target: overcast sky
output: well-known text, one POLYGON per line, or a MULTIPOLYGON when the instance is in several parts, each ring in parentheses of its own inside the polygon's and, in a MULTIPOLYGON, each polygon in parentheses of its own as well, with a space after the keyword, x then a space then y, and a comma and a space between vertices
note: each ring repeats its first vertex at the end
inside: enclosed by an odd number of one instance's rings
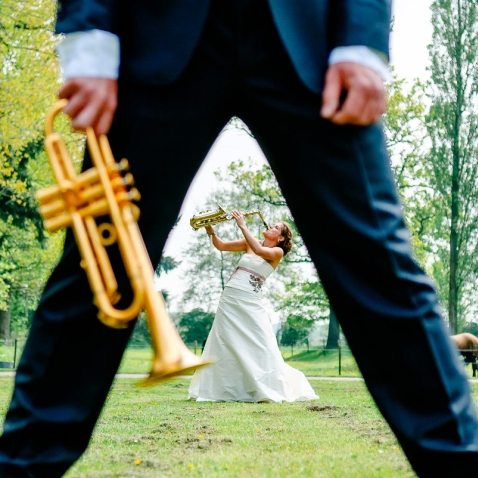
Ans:
POLYGON ((390 50, 391 62, 398 76, 412 80, 418 77, 423 78, 427 77, 426 67, 428 63, 428 55, 427 46, 431 41, 432 31, 430 9, 431 0, 393 0, 394 28, 390 38, 391 42, 390 50))
MULTIPOLYGON (((202 167, 192 184, 182 208, 182 219, 171 234, 164 253, 181 259, 181 252, 187 245, 194 233, 189 225, 189 220, 191 216, 204 209, 205 198, 215 186, 213 172, 235 160, 251 158, 259 165, 266 161, 257 143, 246 134, 235 129, 221 134, 213 146, 202 167)), ((398 77, 410 80, 427 77, 426 67, 428 62, 427 46, 431 40, 430 5, 432 0, 395 0, 393 4, 393 13, 395 20, 390 49, 391 62, 398 77)), ((159 283, 159 287, 167 289, 172 299, 172 310, 175 309, 174 297, 180 293, 182 268, 165 275, 159 283)), ((235 205, 223 204, 223 208, 227 209, 235 205)))

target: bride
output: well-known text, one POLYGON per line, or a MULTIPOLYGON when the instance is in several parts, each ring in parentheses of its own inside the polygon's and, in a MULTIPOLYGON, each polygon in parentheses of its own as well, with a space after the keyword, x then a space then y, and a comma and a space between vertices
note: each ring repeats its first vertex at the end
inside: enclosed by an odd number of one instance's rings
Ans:
POLYGON ((303 373, 294 369, 285 363, 280 352, 267 312, 261 302, 263 284, 292 246, 292 232, 290 226, 284 222, 274 224, 264 231, 264 241, 258 241, 246 227, 242 213, 233 210, 232 214, 243 234, 243 239, 232 241, 222 241, 215 233, 211 226, 205 227, 217 250, 235 252, 244 252, 237 267, 231 276, 222 293, 213 325, 204 348, 203 356, 213 358, 216 362, 209 367, 195 371, 189 388, 189 398, 198 401, 285 402, 318 399, 303 373))

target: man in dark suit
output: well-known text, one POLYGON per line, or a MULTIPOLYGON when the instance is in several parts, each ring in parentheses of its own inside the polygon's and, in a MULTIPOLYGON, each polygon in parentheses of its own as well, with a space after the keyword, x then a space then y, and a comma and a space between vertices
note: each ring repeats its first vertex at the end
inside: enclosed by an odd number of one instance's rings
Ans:
MULTIPOLYGON (((79 130, 91 124, 98 134, 107 132, 116 158, 127 157, 142 197, 140 226, 152 260, 156 264, 190 183, 215 138, 229 118, 235 114, 245 121, 268 157, 370 391, 399 440, 414 469, 421 476, 474 476, 478 468, 478 425, 465 374, 448 337, 431 283, 414 261, 389 165, 379 116, 385 111, 384 66, 387 60, 390 7, 389 0, 135 0, 61 0, 56 31, 67 34, 59 51, 66 79, 59 96, 70 99, 65 111, 79 130), (376 359, 376 344, 385 341, 394 354, 385 363, 376 359)), ((96 319, 96 311, 72 235, 68 235, 62 260, 50 278, 37 311, 17 375, 14 393, 0 442, 0 476, 59 477, 84 451, 113 379, 131 330, 109 330, 96 319)), ((119 271, 120 285, 127 281, 119 271)), ((87 154, 84 167, 91 165, 87 154)))

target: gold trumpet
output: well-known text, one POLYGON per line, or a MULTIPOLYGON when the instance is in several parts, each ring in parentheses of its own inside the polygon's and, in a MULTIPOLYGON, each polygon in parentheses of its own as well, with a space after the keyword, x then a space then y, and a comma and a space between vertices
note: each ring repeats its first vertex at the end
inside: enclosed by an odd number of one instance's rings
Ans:
MULTIPOLYGON (((222 207, 218 206, 218 211, 211 210, 205 211, 193 216, 190 220, 190 225, 196 230, 202 227, 211 226, 215 225, 219 223, 228 221, 233 219, 232 214, 226 212, 222 207)), ((249 216, 257 214, 260 218, 263 223, 265 228, 268 229, 268 226, 263 217, 260 211, 251 211, 243 212, 243 216, 249 216)))
POLYGON ((45 124, 46 137, 45 144, 57 183, 38 192, 36 196, 40 204, 40 213, 44 219, 44 226, 48 231, 53 232, 65 227, 72 227, 81 256, 81 266, 85 269, 94 297, 94 302, 99 310, 98 317, 105 325, 115 328, 125 328, 128 322, 137 317, 141 310, 146 310, 154 352, 152 368, 149 377, 138 385, 149 385, 212 363, 193 354, 182 341, 167 312, 162 294, 153 288, 154 272, 137 223, 140 210, 132 201, 141 199, 138 190, 132 187, 134 182, 126 159, 116 162, 112 154, 107 137, 102 134, 98 139, 91 128, 87 128, 87 142, 94 166, 77 175, 63 139, 53 129, 54 119, 66 104, 67 100, 60 100, 47 113, 45 124), (133 293, 133 298, 129 306, 124 309, 118 309, 113 306, 119 299, 118 285, 105 247, 117 242, 133 293), (97 225, 95 217, 108 215, 111 221, 97 225))

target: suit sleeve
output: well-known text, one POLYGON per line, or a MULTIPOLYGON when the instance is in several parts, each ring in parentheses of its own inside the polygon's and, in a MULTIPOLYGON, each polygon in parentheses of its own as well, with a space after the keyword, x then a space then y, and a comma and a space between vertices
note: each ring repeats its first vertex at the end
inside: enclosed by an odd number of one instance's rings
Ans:
POLYGON ((330 20, 332 24, 331 45, 332 48, 347 46, 363 45, 384 54, 388 59, 389 55, 389 42, 391 11, 391 0, 332 0, 330 3, 330 20))
POLYGON ((57 20, 55 31, 58 34, 63 33, 63 34, 82 31, 99 30, 114 33, 114 27, 115 7, 118 3, 118 0, 58 0, 57 20))

